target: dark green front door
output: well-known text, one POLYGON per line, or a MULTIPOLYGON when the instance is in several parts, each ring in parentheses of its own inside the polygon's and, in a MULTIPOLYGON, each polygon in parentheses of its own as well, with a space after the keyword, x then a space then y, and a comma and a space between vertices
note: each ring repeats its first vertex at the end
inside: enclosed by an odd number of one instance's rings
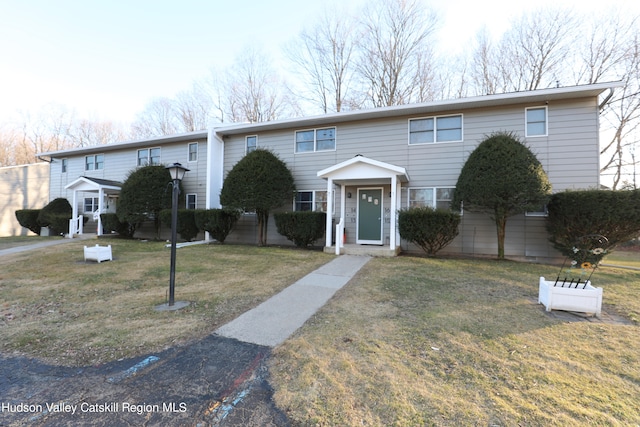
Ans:
POLYGON ((362 244, 382 244, 382 188, 362 188, 358 190, 358 220, 357 243, 362 244))

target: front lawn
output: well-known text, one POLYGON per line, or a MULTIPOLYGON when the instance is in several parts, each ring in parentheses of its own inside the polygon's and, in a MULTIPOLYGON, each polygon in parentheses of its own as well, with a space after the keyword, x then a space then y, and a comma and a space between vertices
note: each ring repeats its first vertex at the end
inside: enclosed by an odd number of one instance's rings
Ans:
POLYGON ((592 278, 594 285, 604 287, 603 311, 619 316, 620 322, 571 321, 547 314, 537 300, 539 275, 554 276, 558 267, 485 260, 446 260, 400 257, 393 259, 374 259, 310 321, 290 339, 275 350, 270 365, 276 403, 290 418, 294 425, 453 426, 469 425, 500 426, 533 425, 557 426, 610 425, 639 425, 640 416, 640 272, 599 268, 592 278))
POLYGON ((192 301, 191 307, 172 312, 158 312, 155 307, 166 302, 169 285, 170 251, 164 243, 107 239, 69 242, 47 248, 0 257, 0 334, 0 351, 6 354, 21 354, 38 357, 57 364, 72 365, 97 364, 160 350, 166 347, 202 337, 278 292, 331 259, 331 255, 313 251, 222 245, 198 245, 178 249, 175 295, 176 301, 192 301), (83 261, 83 245, 96 245, 112 244, 114 261, 98 263, 83 261))

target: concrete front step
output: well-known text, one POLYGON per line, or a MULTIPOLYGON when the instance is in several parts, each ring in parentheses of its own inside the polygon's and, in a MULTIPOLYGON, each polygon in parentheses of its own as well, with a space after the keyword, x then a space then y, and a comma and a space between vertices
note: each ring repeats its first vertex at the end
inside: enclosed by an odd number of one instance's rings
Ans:
MULTIPOLYGON (((388 247, 390 246, 363 245, 353 244, 345 244, 340 251, 340 255, 358 255, 363 256, 386 257, 395 257, 401 252, 401 248, 397 247, 394 251, 388 247)), ((330 247, 325 247, 324 250, 325 253, 335 254, 335 245, 330 247)))

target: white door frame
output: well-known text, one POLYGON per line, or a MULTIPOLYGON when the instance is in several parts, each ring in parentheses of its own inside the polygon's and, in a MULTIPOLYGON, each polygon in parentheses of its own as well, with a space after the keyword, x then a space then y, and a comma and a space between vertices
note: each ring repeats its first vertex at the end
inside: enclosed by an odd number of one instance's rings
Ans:
POLYGON ((357 198, 356 235, 356 243, 361 244, 382 245, 384 238, 384 221, 383 217, 384 211, 383 205, 384 193, 384 187, 358 187, 357 190, 357 198), (360 213, 361 191, 365 191, 367 190, 380 190, 380 198, 379 202, 380 216, 379 220, 380 222, 380 240, 366 240, 360 239, 360 213))

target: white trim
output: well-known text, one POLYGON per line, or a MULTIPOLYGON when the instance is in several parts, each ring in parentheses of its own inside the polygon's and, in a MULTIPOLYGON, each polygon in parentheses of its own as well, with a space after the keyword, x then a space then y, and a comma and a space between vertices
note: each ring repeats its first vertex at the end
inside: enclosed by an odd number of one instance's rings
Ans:
POLYGON ((198 161, 199 159, 199 142, 197 141, 195 142, 189 142, 187 145, 187 163, 194 163, 198 161), (196 160, 191 160, 190 157, 191 152, 190 151, 190 147, 193 145, 197 146, 196 147, 196 151, 195 152, 196 156, 196 160))
MULTIPOLYGON (((539 106, 527 107, 525 109, 525 114, 524 118, 525 122, 525 138, 547 137, 549 133, 548 124, 548 106, 544 105, 539 106), (529 124, 528 117, 528 110, 539 110, 543 109, 545 113, 545 120, 544 124, 545 128, 545 133, 541 134, 529 135, 528 130, 529 124)), ((539 123, 538 121, 533 123, 539 123)))
POLYGON ((186 193, 185 196, 185 209, 197 209, 198 205, 198 200, 197 193, 186 193), (189 208, 189 196, 194 196, 195 198, 195 204, 194 208, 189 208))
POLYGON ((335 152, 337 149, 337 126, 319 126, 314 128, 298 129, 294 131, 294 154, 305 154, 323 152, 335 152), (333 149, 317 150, 317 144, 318 141, 317 136, 317 130, 325 130, 327 129, 334 129, 334 145, 333 149), (297 133, 302 132, 308 132, 312 130, 314 135, 313 144, 313 150, 309 151, 297 151, 297 133))
POLYGON ((249 135, 245 136, 245 155, 248 154, 248 146, 247 142, 248 138, 250 138, 254 137, 256 141, 255 147, 254 150, 257 149, 258 149, 258 142, 259 138, 257 134, 251 134, 253 135, 249 135))
POLYGON ((384 187, 357 187, 356 220, 356 244, 382 245, 384 241, 384 187), (379 220, 380 222, 380 240, 368 240, 360 239, 360 207, 361 199, 360 192, 368 190, 380 190, 380 198, 379 202, 380 216, 379 220))
POLYGON ((458 114, 453 114, 437 115, 421 117, 415 117, 408 119, 407 126, 407 135, 408 139, 407 142, 409 146, 418 146, 438 144, 455 143, 464 141, 464 113, 456 113, 458 114), (439 141, 437 139, 437 133, 438 129, 437 124, 437 120, 440 118, 458 117, 459 116, 461 120, 460 132, 461 130, 461 139, 457 140, 439 141), (411 122, 415 120, 427 120, 432 118, 434 122, 433 131, 433 142, 411 143, 411 122))

